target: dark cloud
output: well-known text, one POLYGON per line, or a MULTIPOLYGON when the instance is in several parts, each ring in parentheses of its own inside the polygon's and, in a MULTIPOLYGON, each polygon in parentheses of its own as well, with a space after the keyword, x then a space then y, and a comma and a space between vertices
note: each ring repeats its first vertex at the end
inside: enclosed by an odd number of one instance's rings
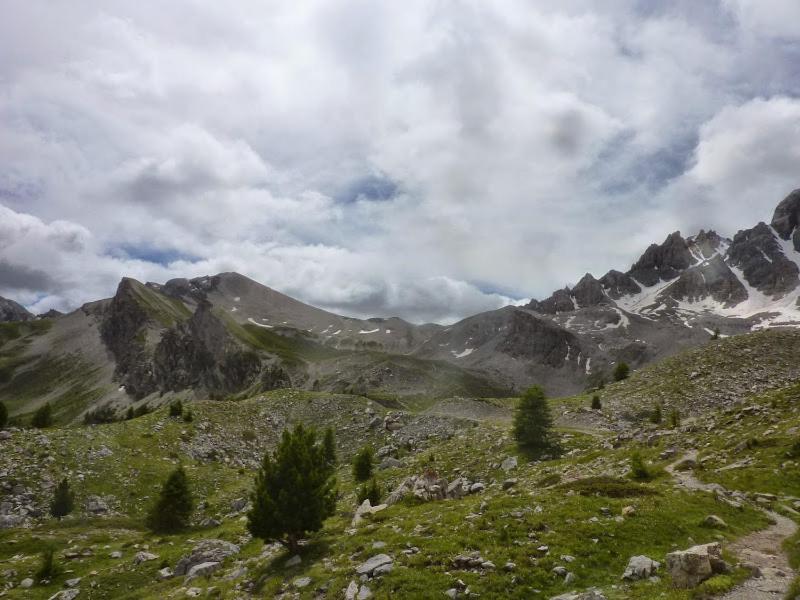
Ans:
POLYGON ((0 260, 0 289, 8 291, 51 292, 56 290, 57 286, 55 282, 48 274, 43 271, 30 268, 24 265, 12 264, 4 260, 0 260))

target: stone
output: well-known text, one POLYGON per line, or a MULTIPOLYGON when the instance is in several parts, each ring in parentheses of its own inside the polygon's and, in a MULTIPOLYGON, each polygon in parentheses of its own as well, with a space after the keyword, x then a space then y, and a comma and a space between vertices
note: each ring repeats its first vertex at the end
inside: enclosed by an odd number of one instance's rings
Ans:
POLYGON ((73 600, 80 594, 79 589, 69 589, 60 591, 50 597, 49 600, 73 600))
POLYGON ((34 580, 31 578, 25 578, 20 582, 19 587, 25 589, 31 588, 34 584, 34 580))
POLYGON ((506 490, 510 489, 518 484, 518 479, 514 478, 510 478, 505 480, 502 485, 503 489, 506 490))
POLYGON ((371 591, 366 585, 362 585, 359 591, 357 596, 357 600, 367 600, 373 596, 371 591))
POLYGON ((449 598, 453 599, 457 598, 458 594, 458 590, 455 588, 450 588, 443 593, 449 598))
POLYGON ((205 562, 194 565, 190 568, 186 574, 186 580, 188 581, 197 577, 209 575, 215 571, 220 567, 220 562, 205 562))
POLYGON ((298 555, 294 555, 285 562, 284 566, 288 568, 294 567, 300 565, 302 562, 302 558, 298 555))
POLYGON ((248 500, 245 498, 239 498, 234 500, 231 504, 231 512, 236 513, 240 512, 246 508, 248 504, 248 500))
POLYGON ((109 558, 116 559, 121 559, 123 555, 124 554, 120 551, 114 551, 109 554, 109 558))
POLYGON ((94 514, 101 514, 108 513, 110 509, 106 500, 99 496, 92 495, 87 497, 84 504, 84 507, 87 512, 94 514))
POLYGON ((79 585, 81 581, 80 577, 76 578, 74 578, 66 580, 65 583, 66 587, 71 588, 75 588, 79 585))
POLYGON ((355 581, 351 581, 345 591, 345 600, 355 600, 358 593, 359 587, 355 581))
POLYGON ((303 577, 296 579, 293 583, 294 587, 298 589, 304 588, 311 584, 312 580, 311 578, 306 576, 307 577, 303 577))
POLYGON ((661 563, 654 561, 648 557, 640 555, 630 558, 627 566, 621 578, 627 581, 635 581, 650 578, 658 569, 661 563))
POLYGON ((186 597, 199 597, 202 593, 202 589, 197 587, 192 587, 188 589, 187 589, 185 593, 186 597))
POLYGON ((391 564, 394 560, 386 554, 379 554, 372 557, 357 567, 356 572, 357 574, 371 576, 375 570, 384 565, 391 564))
POLYGON ((517 457, 511 456, 503 460, 501 464, 501 469, 507 472, 513 470, 517 468, 518 464, 517 457))
POLYGON ((172 578, 174 574, 173 573, 172 569, 168 567, 164 567, 158 571, 158 576, 159 580, 164 580, 172 578))
POLYGON ((402 467, 404 463, 400 460, 393 457, 385 457, 378 466, 379 470, 386 470, 392 468, 397 468, 402 467))
POLYGON ((721 547, 719 542, 695 546, 686 550, 669 553, 666 558, 667 569, 671 575, 674 587, 682 589, 692 589, 716 573, 723 573, 727 571, 728 567, 721 557, 721 547))
POLYGON ((138 565, 142 563, 154 560, 160 557, 156 555, 145 551, 141 551, 136 553, 133 560, 134 565, 138 565))
POLYGON ((549 600, 607 600, 603 593, 598 590, 591 589, 584 592, 572 592, 552 597, 549 600))
POLYGON ((192 567, 205 563, 220 563, 230 556, 238 554, 240 550, 239 546, 223 540, 210 538, 210 539, 201 540, 193 549, 191 555, 182 557, 177 563, 174 570, 174 575, 179 576, 187 575, 191 571, 192 567))
POLYGON ((484 484, 480 482, 476 482, 471 485, 469 489, 470 494, 479 493, 484 491, 485 489, 485 484, 484 484))
POLYGON ((631 506, 627 506, 622 509, 622 516, 625 517, 631 517, 635 515, 636 511, 635 507, 631 506))

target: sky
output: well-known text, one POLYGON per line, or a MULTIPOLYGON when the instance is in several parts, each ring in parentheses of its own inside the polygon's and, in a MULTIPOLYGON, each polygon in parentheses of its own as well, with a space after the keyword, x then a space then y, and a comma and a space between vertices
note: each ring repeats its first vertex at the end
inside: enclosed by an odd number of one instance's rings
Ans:
POLYGON ((648 245, 677 230, 691 236, 703 226, 727 235, 770 218, 777 203, 800 183, 800 4, 795 0, 492 0, 410 0, 174 1, 158 2, 5 0, 0 28, 0 293, 38 312, 73 309, 88 301, 112 295, 122 275, 148 282, 234 271, 316 306, 353 316, 400 316, 415 322, 446 322, 534 297, 541 298, 591 272, 598 277, 612 268, 626 270, 648 245))

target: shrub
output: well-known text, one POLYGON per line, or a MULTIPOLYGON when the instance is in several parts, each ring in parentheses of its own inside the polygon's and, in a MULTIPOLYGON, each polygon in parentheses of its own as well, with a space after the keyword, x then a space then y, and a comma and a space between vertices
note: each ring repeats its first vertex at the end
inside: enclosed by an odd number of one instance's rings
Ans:
POLYGON ((183 413, 183 421, 188 423, 193 421, 193 414, 191 410, 190 409, 186 409, 183 413))
POLYGON ((247 528, 250 534, 267 542, 276 541, 286 546, 290 552, 297 552, 300 538, 307 533, 320 530, 325 520, 334 514, 336 503, 334 468, 326 459, 323 446, 316 443, 316 432, 298 424, 293 431, 284 430, 281 440, 274 454, 266 453, 256 477, 254 490, 251 496, 252 507, 247 516, 247 528))
POLYGON ((8 423, 8 411, 6 405, 2 402, 0 402, 0 430, 4 429, 8 423))
POLYGON ((681 422, 680 415, 679 411, 675 408, 673 408, 670 413, 670 426, 673 430, 679 427, 681 422))
POLYGON ((613 376, 616 382, 622 381, 628 378, 630 372, 630 368, 628 364, 624 362, 619 362, 615 368, 613 376))
POLYGON ((540 386, 533 386, 526 391, 520 399, 514 415, 513 430, 514 436, 519 446, 525 449, 539 451, 551 448, 555 445, 552 436, 552 420, 544 391, 540 386))
POLYGON ((599 410, 603 407, 602 406, 600 395, 596 394, 592 396, 591 403, 591 408, 594 410, 599 410))
POLYGON ((158 499, 151 509, 147 517, 147 525, 152 531, 160 533, 173 533, 184 529, 188 527, 193 508, 193 501, 185 471, 181 465, 172 472, 163 486, 158 499))
POLYGON ((256 439, 256 435, 255 431, 251 429, 248 429, 243 432, 242 436, 244 440, 249 442, 257 440, 256 439))
POLYGON ((138 417, 143 416, 149 413, 150 409, 149 404, 145 403, 136 408, 135 412, 135 416, 138 417))
POLYGON ((169 405, 169 417, 181 417, 183 413, 183 405, 181 400, 176 400, 169 405))
POLYGON ((52 408, 49 402, 47 402, 34 413, 31 423, 34 428, 45 428, 50 427, 53 423, 52 408))
POLYGON ((365 483, 359 490, 357 496, 357 501, 359 505, 366 499, 369 499, 371 506, 377 506, 381 501, 381 493, 376 478, 372 477, 369 482, 365 483))
POLYGON ((650 422, 654 424, 660 424, 662 421, 662 407, 660 403, 656 403, 650 416, 650 422))
POLYGON ((648 481, 653 477, 645 464, 641 455, 636 451, 631 457, 631 464, 630 477, 635 480, 640 481, 648 481))
POLYGON ((110 405, 106 405, 87 412, 84 415, 83 421, 85 425, 96 424, 104 424, 116 421, 116 416, 115 412, 110 405))
POLYGON ((334 432, 332 427, 326 428, 323 440, 323 450, 325 459, 329 465, 337 465, 337 458, 334 432))
POLYGON ((53 517, 60 519, 72 512, 74 508, 74 495, 66 478, 63 478, 56 488, 53 499, 50 506, 50 512, 53 517))
POLYGON ((367 481, 372 476, 373 470, 373 452, 371 447, 365 446, 357 453, 353 460, 352 470, 355 481, 360 482, 367 481))
POLYGON ((787 453, 787 456, 791 458, 800 458, 800 439, 794 442, 787 453))
POLYGON ((126 420, 130 420, 134 418, 135 416, 135 411, 133 406, 130 406, 127 411, 126 414, 125 418, 126 420))
POLYGON ((55 550, 53 546, 49 545, 42 550, 40 560, 40 565, 35 574, 36 581, 51 580, 61 573, 61 569, 55 560, 55 550))

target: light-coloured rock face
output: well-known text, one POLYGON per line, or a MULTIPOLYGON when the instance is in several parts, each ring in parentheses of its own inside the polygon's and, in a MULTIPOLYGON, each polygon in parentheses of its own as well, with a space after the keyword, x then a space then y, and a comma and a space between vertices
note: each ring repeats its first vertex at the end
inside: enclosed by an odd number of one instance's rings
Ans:
POLYGON ((517 468, 518 464, 517 457, 511 456, 505 459, 501 464, 501 469, 507 472, 513 470, 517 468))
POLYGON ((375 572, 375 571, 393 563, 393 559, 389 556, 385 554, 379 554, 372 557, 357 567, 356 572, 359 575, 364 575, 371 577, 375 572))
POLYGON ((186 575, 187 581, 199 577, 211 574, 219 568, 220 564, 221 563, 212 561, 210 562, 205 562, 194 565, 190 568, 186 575))
POLYGON ((634 581, 648 578, 654 575, 660 566, 660 564, 646 556, 639 556, 631 557, 621 579, 628 581, 634 581))
POLYGON ((550 600, 606 600, 606 596, 601 592, 597 590, 588 590, 584 592, 571 592, 550 598, 550 600))
POLYGON ((192 569, 197 566, 201 566, 205 564, 207 569, 209 564, 213 563, 217 566, 228 557, 239 553, 240 549, 237 545, 231 543, 224 540, 216 539, 206 539, 198 543, 194 548, 191 554, 180 559, 175 567, 174 574, 178 576, 187 575, 191 578, 192 569))
POLYGON ((719 543, 710 543, 708 544, 695 546, 686 550, 669 553, 666 558, 666 565, 675 587, 682 589, 689 589, 695 587, 716 573, 723 573, 727 571, 729 566, 721 558, 721 547, 719 543))

